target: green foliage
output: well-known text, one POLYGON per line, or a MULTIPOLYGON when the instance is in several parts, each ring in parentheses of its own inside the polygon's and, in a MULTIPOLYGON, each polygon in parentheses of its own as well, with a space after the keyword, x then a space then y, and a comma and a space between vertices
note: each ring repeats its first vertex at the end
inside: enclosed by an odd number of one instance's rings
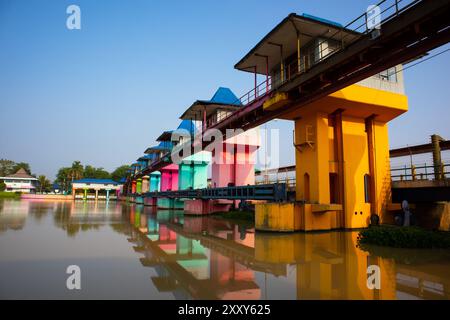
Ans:
POLYGON ((20 193, 10 192, 0 191, 0 198, 4 198, 19 199, 21 195, 20 193))
POLYGON ((70 167, 63 167, 58 170, 55 181, 56 182, 60 185, 61 189, 65 191, 69 190, 70 182, 71 182, 70 173, 70 167))
POLYGON ((83 172, 83 178, 105 179, 110 179, 111 177, 110 173, 105 170, 102 168, 96 168, 90 165, 86 165, 83 172))
POLYGON ((114 170, 111 174, 111 177, 114 181, 119 182, 122 178, 126 178, 127 174, 127 172, 130 168, 130 166, 128 165, 122 165, 114 170))
POLYGON ((50 180, 49 181, 45 175, 41 175, 38 177, 39 185, 39 190, 41 193, 44 192, 49 192, 52 190, 52 186, 50 180))
POLYGON ((0 192, 2 192, 6 190, 6 184, 2 181, 0 181, 0 192))
POLYGON ((0 159, 0 176, 4 177, 12 174, 15 173, 14 170, 15 162, 10 160, 4 159, 0 159))
POLYGON ((371 227, 360 232, 358 236, 358 245, 363 246, 367 244, 400 248, 450 248, 450 232, 431 231, 416 227, 401 227, 384 225, 382 226, 377 226, 371 227))
POLYGON ((77 180, 83 178, 84 169, 83 166, 80 161, 74 161, 69 169, 68 174, 69 172, 69 178, 72 180, 77 180))
POLYGON ((30 166, 28 163, 22 162, 20 162, 15 164, 13 169, 14 173, 18 171, 18 170, 22 168, 23 169, 29 174, 31 175, 31 171, 30 166))
POLYGON ((0 176, 7 176, 16 173, 19 169, 23 168, 27 173, 31 175, 31 171, 30 166, 29 164, 25 162, 21 162, 17 163, 11 160, 4 159, 0 159, 0 176))
POLYGON ((112 179, 119 182, 121 178, 126 177, 127 171, 130 167, 128 165, 124 165, 119 167, 112 173, 110 173, 103 168, 99 167, 99 168, 89 165, 83 166, 80 161, 74 161, 71 167, 63 167, 59 169, 55 180, 60 186, 64 191, 69 191, 72 181, 84 178, 101 179, 112 179))

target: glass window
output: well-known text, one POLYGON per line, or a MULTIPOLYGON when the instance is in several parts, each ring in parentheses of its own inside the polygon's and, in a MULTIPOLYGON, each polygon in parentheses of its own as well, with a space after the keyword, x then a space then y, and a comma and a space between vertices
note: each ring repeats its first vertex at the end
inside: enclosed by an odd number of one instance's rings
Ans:
POLYGON ((381 80, 383 80, 391 82, 397 82, 397 72, 396 67, 392 67, 382 72, 377 75, 381 80))

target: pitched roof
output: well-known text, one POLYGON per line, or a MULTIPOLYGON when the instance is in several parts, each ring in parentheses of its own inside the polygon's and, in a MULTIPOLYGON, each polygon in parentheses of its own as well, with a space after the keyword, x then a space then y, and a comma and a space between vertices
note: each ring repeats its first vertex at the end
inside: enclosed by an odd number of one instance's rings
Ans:
POLYGON ((235 105, 239 105, 241 104, 238 98, 229 88, 223 87, 219 87, 211 99, 210 102, 226 104, 235 105))
POLYGON ((218 109, 233 111, 237 110, 241 105, 239 98, 228 88, 223 87, 219 87, 210 100, 197 100, 181 115, 180 119, 186 120, 190 119, 203 120, 203 112, 206 111, 206 116, 207 118, 218 109))
POLYGON ((283 49, 283 56, 286 58, 296 54, 298 49, 297 44, 297 29, 299 38, 301 44, 306 45, 312 41, 323 37, 347 44, 352 42, 356 38, 361 36, 361 34, 352 30, 348 29, 333 21, 306 14, 300 15, 291 13, 268 33, 235 65, 235 69, 265 75, 273 69, 278 67, 280 62, 280 45, 283 49), (266 56, 268 60, 261 58, 266 56))
POLYGON ((30 175, 22 168, 20 168, 16 173, 8 176, 8 177, 13 178, 17 178, 32 179, 36 179, 36 178, 30 175))

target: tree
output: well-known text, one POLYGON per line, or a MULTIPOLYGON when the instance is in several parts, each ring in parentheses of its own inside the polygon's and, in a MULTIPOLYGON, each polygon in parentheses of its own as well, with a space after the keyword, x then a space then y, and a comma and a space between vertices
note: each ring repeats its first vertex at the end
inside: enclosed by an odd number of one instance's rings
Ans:
POLYGON ((69 175, 72 181, 75 180, 77 180, 83 178, 83 174, 84 170, 82 165, 80 161, 74 161, 69 171, 69 175))
POLYGON ((122 165, 114 170, 111 174, 111 177, 114 181, 119 182, 122 178, 126 178, 128 171, 130 168, 130 166, 128 165, 122 165))
POLYGON ((71 180, 70 173, 71 168, 69 167, 63 167, 58 170, 58 171, 55 182, 56 182, 61 186, 62 190, 67 191, 69 188, 71 180))
POLYGON ((83 172, 83 177, 85 178, 104 179, 110 179, 111 176, 109 172, 100 167, 101 168, 96 168, 90 165, 86 165, 83 172))
POLYGON ((6 190, 6 183, 5 185, 4 181, 0 181, 0 192, 2 192, 6 190))
POLYGON ((16 172, 20 169, 24 169, 30 176, 31 174, 30 164, 24 162, 20 162, 15 164, 13 169, 14 173, 16 172))
POLYGON ((47 178, 45 175, 41 175, 38 177, 39 187, 40 193, 45 192, 50 192, 52 187, 51 183, 47 178))
POLYGON ((100 179, 110 179, 111 177, 110 173, 102 168, 97 168, 95 174, 95 178, 100 179))
POLYGON ((0 176, 7 176, 12 174, 15 173, 14 170, 15 162, 10 160, 4 159, 0 159, 0 176))

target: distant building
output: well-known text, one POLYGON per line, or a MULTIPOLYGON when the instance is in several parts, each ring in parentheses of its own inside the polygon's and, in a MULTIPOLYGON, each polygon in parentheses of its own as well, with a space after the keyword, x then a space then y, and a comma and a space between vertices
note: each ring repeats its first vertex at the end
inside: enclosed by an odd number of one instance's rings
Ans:
POLYGON ((5 191, 10 192, 32 193, 36 193, 36 187, 38 184, 38 179, 30 175, 22 168, 14 174, 4 177, 0 177, 0 180, 4 181, 6 187, 5 191))
POLYGON ((121 189, 121 184, 115 181, 108 179, 95 179, 88 178, 84 179, 76 180, 72 182, 72 194, 75 199, 96 199, 94 200, 102 199, 106 200, 113 199, 117 199, 121 189))
POLYGON ((61 186, 57 183, 53 183, 52 188, 52 192, 56 194, 58 194, 62 192, 62 190, 61 186))

